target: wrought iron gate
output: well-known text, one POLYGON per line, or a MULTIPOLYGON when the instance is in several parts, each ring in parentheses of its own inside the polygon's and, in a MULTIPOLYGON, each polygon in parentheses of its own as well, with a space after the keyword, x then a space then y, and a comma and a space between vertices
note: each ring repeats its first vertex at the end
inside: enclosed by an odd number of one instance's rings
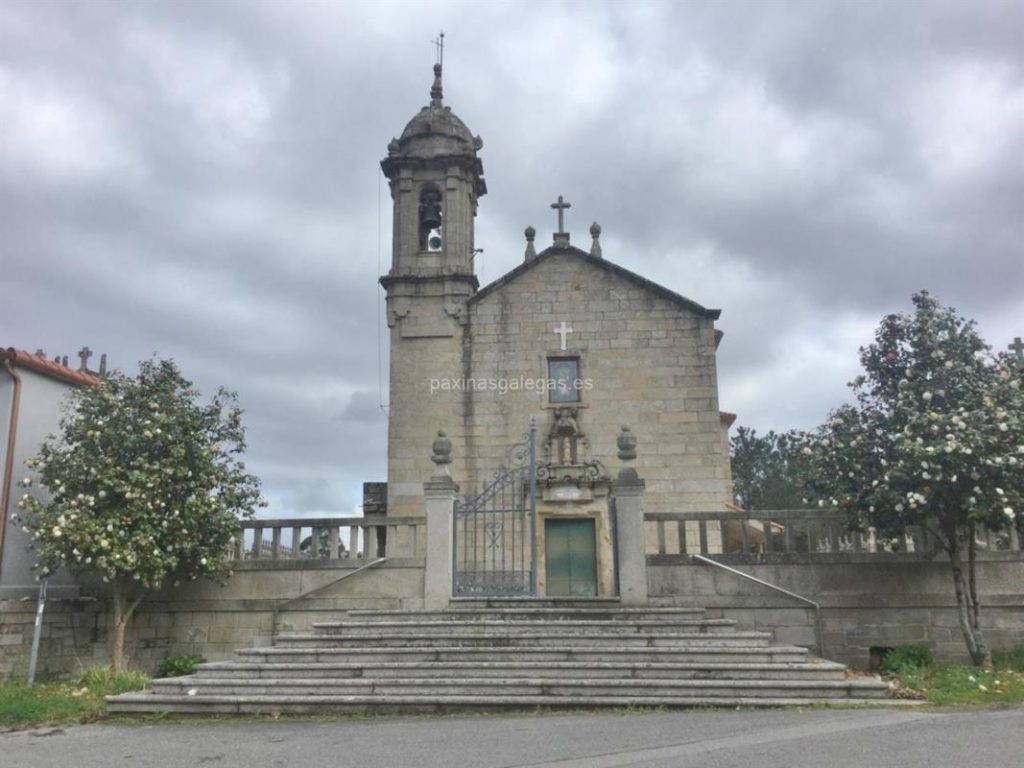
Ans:
POLYGON ((479 494, 467 497, 456 503, 454 526, 453 569, 453 593, 457 596, 511 596, 536 594, 536 426, 532 423, 524 441, 508 448, 508 460, 495 474, 495 479, 479 494))

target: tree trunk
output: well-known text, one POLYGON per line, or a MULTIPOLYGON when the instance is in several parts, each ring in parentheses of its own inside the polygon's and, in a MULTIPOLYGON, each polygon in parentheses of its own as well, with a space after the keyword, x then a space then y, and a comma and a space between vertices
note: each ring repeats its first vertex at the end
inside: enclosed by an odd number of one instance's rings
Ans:
MULTIPOLYGON (((989 653, 977 621, 977 603, 976 596, 972 597, 962 563, 959 537, 954 533, 949 539, 947 548, 950 558, 956 596, 958 620, 973 665, 980 666, 990 663, 989 653)), ((969 569, 973 569, 973 558, 969 547, 969 569)), ((972 536, 974 531, 967 531, 972 536)))
POLYGON ((977 545, 975 536, 976 528, 973 521, 970 528, 971 539, 968 551, 968 593, 971 623, 978 644, 980 659, 974 662, 980 666, 991 666, 991 653, 984 640, 980 622, 980 601, 978 597, 976 571, 976 559, 977 545))
POLYGON ((129 595, 123 584, 115 580, 113 584, 113 623, 111 635, 111 666, 114 671, 122 671, 125 667, 125 655, 124 650, 126 630, 133 613, 143 598, 144 594, 140 595, 133 600, 129 600, 129 595))

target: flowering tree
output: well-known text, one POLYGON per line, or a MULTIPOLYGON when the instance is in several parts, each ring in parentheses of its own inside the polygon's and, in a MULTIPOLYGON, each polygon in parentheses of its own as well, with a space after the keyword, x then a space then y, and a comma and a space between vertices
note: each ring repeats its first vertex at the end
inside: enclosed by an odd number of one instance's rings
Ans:
POLYGON ((820 505, 844 510, 855 530, 874 525, 881 536, 897 536, 907 525, 922 526, 949 556, 961 627, 972 661, 979 665, 989 662, 989 653, 980 627, 976 572, 977 535, 982 531, 1003 531, 1024 525, 1024 396, 1021 372, 1006 355, 993 356, 972 323, 943 307, 925 291, 913 296, 914 314, 885 316, 876 332, 874 343, 859 352, 865 373, 851 383, 857 403, 834 410, 829 421, 815 431, 797 436, 804 481, 820 505))
POLYGON ((227 575, 227 552, 237 533, 239 518, 251 516, 254 507, 262 504, 258 479, 246 473, 239 457, 246 445, 234 394, 221 389, 208 405, 196 404, 198 394, 171 361, 143 361, 136 379, 116 373, 98 385, 73 391, 58 436, 49 436, 37 456, 27 462, 49 494, 47 499, 28 492, 19 500, 20 513, 14 517, 32 534, 42 577, 65 565, 73 571, 94 571, 112 586, 113 602, 111 652, 113 668, 123 668, 125 630, 137 606, 150 591, 186 580, 227 575))
POLYGON ((730 440, 730 454, 734 494, 737 504, 747 510, 776 510, 802 507, 801 496, 791 464, 789 437, 770 431, 760 437, 754 429, 741 426, 730 440))

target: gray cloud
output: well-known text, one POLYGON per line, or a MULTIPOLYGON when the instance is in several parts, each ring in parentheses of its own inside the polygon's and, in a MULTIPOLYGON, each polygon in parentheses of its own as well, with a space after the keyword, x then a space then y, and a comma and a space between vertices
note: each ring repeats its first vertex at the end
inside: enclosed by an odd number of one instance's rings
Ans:
POLYGON ((385 475, 386 418, 381 409, 381 304, 376 279, 390 259, 390 201, 378 167, 388 141, 427 100, 435 26, 447 29, 445 99, 486 143, 482 154, 490 189, 477 218, 481 279, 494 280, 522 259, 522 228, 533 223, 543 244, 554 227, 549 202, 562 193, 573 203, 568 219, 576 243, 586 245, 590 221, 601 221, 605 256, 722 312, 721 405, 760 429, 812 425, 846 396, 845 382, 856 373, 856 352, 883 313, 908 308, 910 293, 926 287, 977 320, 987 338, 1000 347, 1021 332, 1024 223, 1024 8, 1013 2, 867 4, 855 2, 581 3, 311 3, 22 2, 0 8, 0 326, 3 344, 70 354, 86 343, 126 370, 153 352, 173 356, 206 393, 223 384, 239 391, 249 427, 251 469, 262 475, 277 515, 352 510, 362 483, 385 475))

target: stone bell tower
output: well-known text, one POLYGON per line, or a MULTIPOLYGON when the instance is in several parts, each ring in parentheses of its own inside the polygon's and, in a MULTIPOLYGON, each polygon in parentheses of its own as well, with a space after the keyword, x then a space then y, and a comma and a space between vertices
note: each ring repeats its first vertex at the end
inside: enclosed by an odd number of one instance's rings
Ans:
MULTIPOLYGON (((463 348, 467 301, 479 287, 474 270, 474 221, 479 197, 486 193, 482 163, 476 154, 483 144, 443 102, 441 63, 435 66, 429 104, 415 115, 398 138, 391 141, 381 167, 389 182, 393 206, 393 253, 390 271, 379 279, 387 294, 387 319, 390 330, 389 447, 388 452, 388 514, 422 514, 422 483, 432 474, 429 449, 438 429, 445 429, 457 444, 462 443, 463 417, 462 393, 451 384, 463 377, 463 348)), ((452 466, 456 477, 462 476, 458 466, 452 466)))

